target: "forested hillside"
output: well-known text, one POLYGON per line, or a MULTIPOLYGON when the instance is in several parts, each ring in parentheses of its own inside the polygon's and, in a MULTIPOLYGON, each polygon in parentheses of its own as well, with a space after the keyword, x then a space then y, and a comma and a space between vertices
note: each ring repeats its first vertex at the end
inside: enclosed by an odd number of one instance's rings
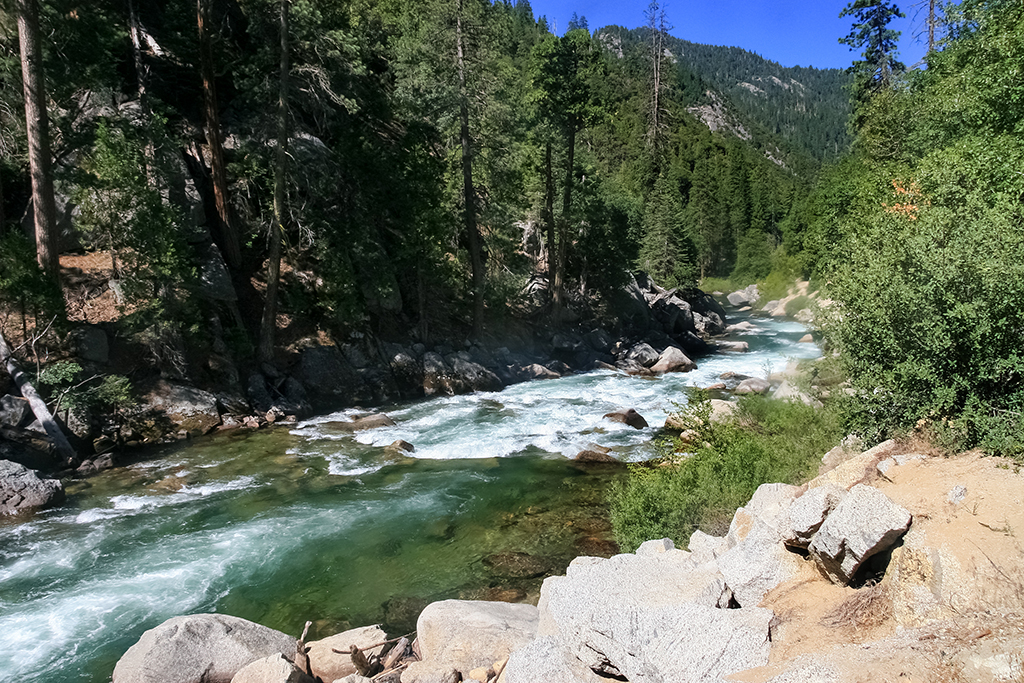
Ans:
POLYGON ((555 326, 607 311, 601 295, 622 286, 630 269, 643 269, 667 286, 693 286, 699 277, 726 276, 749 282, 796 263, 781 245, 818 162, 845 139, 839 77, 831 72, 784 69, 741 51, 690 46, 658 30, 622 31, 618 49, 580 27, 554 36, 525 0, 336 1, 202 0, 195 4, 98 0, 85 11, 73 0, 40 3, 37 27, 29 20, 37 0, 22 0, 0 13, 2 235, 0 296, 21 333, 83 316, 67 309, 55 285, 69 286, 67 267, 59 271, 54 254, 95 253, 109 259, 104 281, 88 285, 111 290, 119 312, 108 317, 146 347, 163 373, 187 374, 189 351, 220 340, 243 358, 273 359, 275 348, 313 330, 371 330, 384 336, 429 339, 485 334, 514 312, 555 326), (36 76, 47 130, 25 128, 22 77, 36 76), (738 125, 711 130, 696 108, 711 103, 738 125), (29 139, 46 143, 51 170, 30 164, 29 139), (42 60, 18 52, 35 31, 42 60), (53 206, 32 177, 55 182, 53 206))
MULTIPOLYGON (((742 48, 697 44, 668 35, 664 47, 679 74, 680 96, 690 107, 713 104, 709 90, 722 97, 718 103, 763 149, 782 147, 786 154, 798 156, 791 163, 803 164, 802 170, 813 170, 815 165, 803 156, 818 162, 837 158, 848 150, 850 139, 847 123, 850 110, 848 86, 852 79, 845 70, 804 67, 785 67, 742 48)), ((611 25, 595 32, 595 37, 617 53, 651 41, 651 28, 630 29, 611 25)))

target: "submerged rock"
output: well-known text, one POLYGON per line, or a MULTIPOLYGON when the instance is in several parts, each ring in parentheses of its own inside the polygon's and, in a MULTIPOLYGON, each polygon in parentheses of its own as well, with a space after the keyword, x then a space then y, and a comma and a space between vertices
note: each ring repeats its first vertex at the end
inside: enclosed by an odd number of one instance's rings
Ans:
POLYGON ((493 574, 504 577, 513 578, 532 578, 541 576, 549 571, 550 567, 549 563, 541 558, 523 552, 509 552, 489 555, 483 559, 483 563, 488 567, 493 574))
POLYGON ((325 422, 325 426, 343 432, 354 432, 385 427, 395 426, 397 423, 385 414, 381 413, 356 418, 350 422, 340 421, 325 422))

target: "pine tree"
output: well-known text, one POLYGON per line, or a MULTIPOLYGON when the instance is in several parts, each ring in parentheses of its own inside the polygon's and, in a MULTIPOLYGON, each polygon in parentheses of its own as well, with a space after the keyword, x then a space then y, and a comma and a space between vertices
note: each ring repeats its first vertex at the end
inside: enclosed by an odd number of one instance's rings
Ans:
POLYGON ((850 33, 838 42, 848 45, 851 50, 863 49, 862 58, 854 62, 850 70, 855 76, 853 96, 855 110, 861 108, 875 94, 890 87, 895 76, 907 68, 897 58, 897 48, 900 32, 887 27, 894 18, 901 18, 905 16, 895 4, 884 0, 854 0, 840 13, 840 17, 852 16, 855 20, 850 33))

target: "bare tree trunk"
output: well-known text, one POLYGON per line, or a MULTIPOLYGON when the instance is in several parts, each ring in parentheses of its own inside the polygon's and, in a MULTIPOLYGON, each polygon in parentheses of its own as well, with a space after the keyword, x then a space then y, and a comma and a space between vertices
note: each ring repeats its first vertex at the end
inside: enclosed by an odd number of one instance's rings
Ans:
POLYGON ((467 234, 473 278, 473 336, 478 338, 482 330, 484 310, 484 281, 485 277, 480 233, 477 221, 476 201, 472 175, 472 148, 469 124, 468 99, 464 44, 462 25, 463 5, 462 0, 457 0, 456 36, 457 63, 460 93, 460 138, 461 142, 464 204, 464 221, 467 234))
MULTIPOLYGON (((151 118, 151 112, 147 90, 149 70, 143 58, 142 49, 142 31, 137 12, 135 0, 128 0, 129 22, 129 32, 132 43, 137 92, 144 121, 148 123, 151 118)), ((148 135, 144 151, 146 162, 146 172, 148 181, 151 187, 157 187, 156 168, 156 150, 151 138, 148 135)))
POLYGON ((209 0, 197 0, 197 23, 200 46, 201 73, 203 82, 204 108, 206 123, 206 135, 211 155, 211 166, 215 200, 219 221, 218 239, 216 240, 228 266, 233 270, 237 270, 241 263, 241 256, 239 240, 231 218, 227 184, 227 179, 221 136, 211 40, 208 25, 210 21, 209 0))
POLYGON ((562 212, 559 229, 557 251, 558 255, 553 288, 553 319, 556 324, 560 323, 564 306, 564 293, 565 265, 567 253, 568 234, 571 217, 571 204, 574 175, 574 162, 577 127, 575 122, 570 122, 567 137, 567 150, 568 154, 565 179, 563 190, 562 212))
POLYGON ((935 33, 937 20, 936 13, 936 0, 929 0, 928 27, 928 53, 934 52, 935 44, 935 33))
POLYGON ((417 265, 417 286, 419 317, 419 341, 425 344, 429 344, 429 323, 428 302, 427 289, 421 261, 417 265))
POLYGON ((67 465, 79 462, 78 455, 72 447, 51 414, 44 401, 36 391, 30 380, 18 366, 15 361, 12 353, 0 330, 0 365, 4 366, 18 387, 22 395, 28 402, 34 414, 52 441, 58 453, 67 465))
POLYGON ((4 209, 3 189, 2 184, 2 174, 0 174, 0 239, 4 236, 6 232, 6 225, 4 209))
POLYGON ((554 213, 554 184, 552 170, 552 146, 550 140, 546 143, 545 164, 545 208, 544 217, 546 225, 546 245, 548 261, 548 290, 553 294, 557 260, 556 232, 554 213))
POLYGON ((57 237, 57 215, 54 193, 48 119, 39 29, 37 0, 16 0, 25 107, 37 255, 37 260, 41 268, 53 278, 59 281, 59 267, 57 237))
POLYGON ((258 357, 261 362, 271 362, 273 357, 276 323, 277 304, 280 272, 286 193, 287 150, 289 137, 288 114, 289 61, 288 26, 288 0, 280 0, 280 9, 281 53, 280 62, 277 147, 276 151, 273 220, 270 230, 266 299, 263 314, 258 352, 258 357))

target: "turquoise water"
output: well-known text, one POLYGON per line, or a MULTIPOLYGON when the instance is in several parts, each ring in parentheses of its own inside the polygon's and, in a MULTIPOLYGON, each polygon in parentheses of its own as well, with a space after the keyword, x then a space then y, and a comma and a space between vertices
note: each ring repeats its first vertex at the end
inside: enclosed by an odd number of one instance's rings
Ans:
POLYGON ((616 471, 581 467, 566 459, 592 443, 612 447, 622 460, 646 459, 652 430, 640 431, 601 419, 605 412, 633 406, 654 426, 660 425, 689 385, 707 385, 725 370, 755 375, 784 368, 787 359, 817 356, 817 347, 795 342, 806 330, 794 322, 756 321, 760 329, 739 338, 751 343, 751 352, 700 358, 696 372, 651 379, 599 372, 513 386, 501 391, 386 406, 397 426, 350 435, 336 432, 328 424, 357 413, 344 411, 276 430, 213 437, 147 454, 133 463, 69 485, 67 504, 23 522, 0 520, 0 681, 107 682, 116 660, 144 631, 177 614, 214 611, 244 617, 298 636, 306 619, 314 621, 314 638, 353 626, 381 622, 394 632, 409 630, 423 601, 445 598, 535 600, 542 576, 561 572, 576 554, 612 554, 604 491, 616 471), (417 446, 412 458, 393 455, 383 448, 398 438, 417 446), (501 561, 511 553, 529 553, 528 569, 501 561))

